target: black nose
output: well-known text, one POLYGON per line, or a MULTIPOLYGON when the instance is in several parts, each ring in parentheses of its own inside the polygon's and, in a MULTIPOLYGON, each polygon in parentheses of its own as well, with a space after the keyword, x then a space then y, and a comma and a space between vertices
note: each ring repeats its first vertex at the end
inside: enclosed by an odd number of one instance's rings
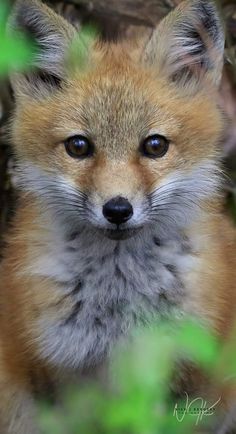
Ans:
POLYGON ((128 200, 122 197, 115 197, 106 203, 103 207, 103 214, 106 219, 111 223, 118 225, 119 225, 126 222, 127 221, 131 218, 133 214, 133 210, 132 206, 128 200))

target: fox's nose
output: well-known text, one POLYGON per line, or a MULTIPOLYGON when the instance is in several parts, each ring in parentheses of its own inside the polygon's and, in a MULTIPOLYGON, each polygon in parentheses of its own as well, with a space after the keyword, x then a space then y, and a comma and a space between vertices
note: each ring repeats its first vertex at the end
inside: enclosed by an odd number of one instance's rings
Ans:
POLYGON ((118 225, 119 225, 126 222, 127 221, 132 217, 133 213, 133 208, 129 201, 127 199, 118 196, 112 199, 106 203, 103 207, 103 214, 106 219, 111 223, 118 225))

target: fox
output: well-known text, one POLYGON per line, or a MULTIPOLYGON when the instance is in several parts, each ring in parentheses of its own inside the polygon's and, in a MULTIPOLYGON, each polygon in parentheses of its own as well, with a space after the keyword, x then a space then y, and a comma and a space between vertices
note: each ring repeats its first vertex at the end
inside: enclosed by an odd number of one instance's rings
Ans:
MULTIPOLYGON (((31 68, 24 72, 15 71, 10 77, 15 99, 15 105, 9 129, 17 167, 19 194, 16 211, 7 234, 1 267, 0 298, 0 434, 36 434, 41 431, 36 421, 37 397, 65 375, 75 375, 83 366, 92 366, 106 359, 119 339, 127 339, 132 327, 167 316, 195 315, 200 323, 207 326, 225 343, 232 336, 236 315, 236 234, 234 226, 224 207, 222 158, 221 143, 223 139, 225 120, 220 105, 219 90, 224 60, 224 28, 214 1, 185 0, 165 17, 144 40, 143 36, 134 41, 105 42, 97 39, 88 43, 80 40, 80 31, 39 0, 16 0, 10 20, 9 31, 23 32, 35 41, 37 48, 31 68), (83 43, 83 56, 77 52, 77 41, 83 43)), ((226 411, 232 411, 236 389, 222 397, 226 411)))

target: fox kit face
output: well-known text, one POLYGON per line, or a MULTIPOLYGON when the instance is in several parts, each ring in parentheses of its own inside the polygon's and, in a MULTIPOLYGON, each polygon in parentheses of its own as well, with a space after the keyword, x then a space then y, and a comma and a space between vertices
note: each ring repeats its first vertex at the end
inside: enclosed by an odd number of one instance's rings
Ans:
POLYGON ((94 44, 88 51, 83 65, 69 62, 70 48, 77 37, 75 29, 45 6, 34 0, 27 6, 25 1, 18 2, 15 11, 15 25, 33 35, 41 49, 32 72, 24 76, 15 75, 12 80, 17 102, 13 128, 13 139, 20 169, 21 184, 23 189, 32 193, 62 222, 69 233, 85 227, 113 239, 125 239, 155 224, 160 227, 160 232, 168 234, 181 228, 195 216, 203 201, 212 197, 218 186, 217 164, 218 156, 217 146, 222 128, 221 116, 216 103, 217 86, 220 79, 223 60, 224 40, 220 22, 212 2, 196 0, 184 2, 161 22, 144 48, 138 50, 124 44, 116 45, 94 44))

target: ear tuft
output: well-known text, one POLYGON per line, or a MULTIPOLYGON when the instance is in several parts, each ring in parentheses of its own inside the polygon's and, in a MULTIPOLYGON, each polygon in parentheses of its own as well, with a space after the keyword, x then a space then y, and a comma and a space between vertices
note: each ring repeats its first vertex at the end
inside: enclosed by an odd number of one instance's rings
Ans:
POLYGON ((202 20, 203 27, 212 37, 214 42, 217 42, 219 35, 220 37, 221 23, 215 6, 211 1, 211 0, 207 2, 203 0, 202 0, 195 4, 196 12, 199 10, 200 18, 201 22, 202 20))
POLYGON ((163 20, 154 32, 146 47, 145 54, 145 61, 156 66, 166 74, 169 79, 176 81, 181 85, 185 86, 191 82, 191 84, 205 80, 211 81, 214 85, 218 85, 221 78, 223 62, 224 48, 224 33, 222 24, 215 5, 212 0, 194 0, 190 1, 184 1, 163 20))

